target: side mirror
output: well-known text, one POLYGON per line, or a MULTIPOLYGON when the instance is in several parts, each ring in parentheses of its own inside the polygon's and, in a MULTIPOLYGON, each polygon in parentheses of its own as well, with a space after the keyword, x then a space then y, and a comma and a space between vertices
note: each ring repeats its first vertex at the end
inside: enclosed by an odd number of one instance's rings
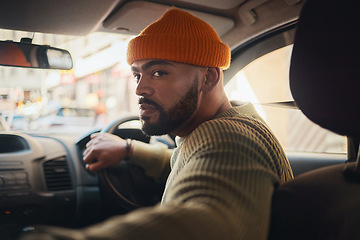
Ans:
POLYGON ((52 69, 69 70, 73 67, 72 59, 70 53, 66 50, 51 47, 47 45, 36 45, 31 43, 30 41, 22 40, 21 42, 5 41, 0 41, 0 65, 7 66, 25 67, 32 68, 52 69))

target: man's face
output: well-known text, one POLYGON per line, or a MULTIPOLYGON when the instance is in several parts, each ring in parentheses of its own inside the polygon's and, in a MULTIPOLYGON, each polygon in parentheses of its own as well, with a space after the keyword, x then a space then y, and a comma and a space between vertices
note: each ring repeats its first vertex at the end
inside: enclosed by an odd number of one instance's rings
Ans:
POLYGON ((167 134, 174 131, 184 124, 190 121, 196 111, 198 106, 199 84, 199 67, 167 61, 159 60, 141 60, 133 63, 131 68, 138 85, 135 93, 139 96, 140 118, 143 125, 142 130, 149 135, 160 135, 167 134))

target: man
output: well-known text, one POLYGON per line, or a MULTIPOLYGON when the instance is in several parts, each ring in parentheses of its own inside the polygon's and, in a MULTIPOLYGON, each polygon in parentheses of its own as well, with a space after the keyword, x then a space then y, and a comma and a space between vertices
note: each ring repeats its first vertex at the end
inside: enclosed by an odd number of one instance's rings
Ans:
POLYGON ((47 237, 71 239, 214 239, 266 239, 269 226, 271 199, 275 186, 292 178, 291 169, 283 151, 278 142, 251 105, 232 107, 223 90, 223 70, 230 66, 230 50, 220 39, 212 27, 201 20, 174 7, 165 13, 163 17, 149 26, 138 36, 129 43, 127 57, 137 84, 136 92, 139 97, 140 115, 144 132, 150 135, 160 135, 170 133, 177 135, 177 147, 170 158, 165 148, 157 147, 159 151, 156 156, 144 159, 139 157, 139 153, 149 155, 150 150, 137 141, 132 144, 111 134, 99 134, 92 137, 84 156, 84 161, 88 164, 87 168, 93 171, 116 164, 124 158, 129 158, 145 168, 146 173, 159 181, 167 181, 162 201, 158 206, 136 210, 124 216, 117 216, 102 223, 79 230, 67 230, 51 227, 43 229, 42 234, 47 237), (97 163, 92 162, 96 157, 97 163))

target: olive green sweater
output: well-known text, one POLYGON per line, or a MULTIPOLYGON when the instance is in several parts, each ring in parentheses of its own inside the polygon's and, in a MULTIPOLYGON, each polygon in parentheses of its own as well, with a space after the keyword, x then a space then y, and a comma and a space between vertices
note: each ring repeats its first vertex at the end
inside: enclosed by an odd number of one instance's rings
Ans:
MULTIPOLYGON (((255 111, 252 105, 244 105, 232 108, 213 119, 202 124, 187 137, 177 139, 178 146, 172 156, 171 161, 171 172, 168 178, 162 202, 158 206, 140 209, 124 216, 114 217, 102 223, 80 230, 66 230, 55 228, 49 228, 45 230, 54 236, 68 235, 74 236, 68 239, 124 239, 158 240, 162 239, 181 240, 204 239, 209 240, 230 239, 267 239, 270 217, 271 199, 275 186, 292 178, 292 172, 287 159, 277 140, 255 111)), ((168 170, 168 154, 164 152, 154 159, 161 159, 160 164, 156 163, 159 169, 146 171, 155 178, 160 179, 168 170)), ((140 160, 139 165, 148 165, 145 160, 140 160)), ((133 162, 137 161, 137 154, 135 149, 133 162)), ((141 147, 137 146, 139 153, 141 147)))

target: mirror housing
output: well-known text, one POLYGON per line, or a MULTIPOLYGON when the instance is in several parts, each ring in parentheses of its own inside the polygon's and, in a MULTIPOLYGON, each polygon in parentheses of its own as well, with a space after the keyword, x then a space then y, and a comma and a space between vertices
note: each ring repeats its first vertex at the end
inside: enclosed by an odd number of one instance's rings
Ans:
POLYGON ((51 47, 47 45, 36 45, 31 43, 31 39, 27 40, 23 38, 21 42, 5 41, 0 41, 0 65, 5 66, 24 67, 31 68, 54 69, 64 70, 68 70, 72 69, 73 65, 72 57, 68 51, 62 49, 51 47))

